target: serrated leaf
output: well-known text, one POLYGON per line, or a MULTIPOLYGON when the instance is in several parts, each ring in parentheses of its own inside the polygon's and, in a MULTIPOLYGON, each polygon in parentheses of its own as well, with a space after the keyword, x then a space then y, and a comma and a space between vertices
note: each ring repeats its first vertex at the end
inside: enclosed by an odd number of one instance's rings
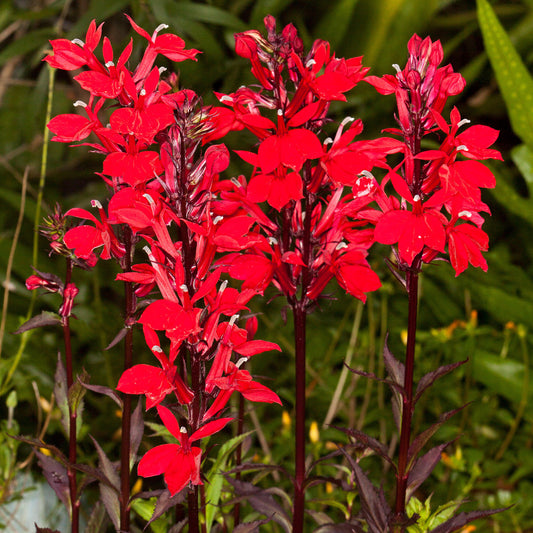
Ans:
POLYGON ((85 528, 84 533, 100 533, 105 530, 105 526, 106 512, 105 508, 99 500, 93 507, 91 514, 88 520, 85 528))
POLYGON ((142 401, 139 399, 136 407, 131 416, 130 435, 130 451, 129 466, 131 471, 135 462, 137 454, 144 432, 143 412, 142 407, 142 401))
POLYGON ((462 361, 439 367, 434 371, 428 373, 423 376, 419 381, 416 390, 414 401, 416 403, 420 398, 424 391, 434 383, 438 379, 451 372, 460 366, 466 363, 467 360, 462 361))
POLYGON ((391 514, 391 510, 384 496, 383 490, 377 490, 368 478, 358 463, 348 453, 344 451, 344 455, 348 460, 356 481, 359 496, 361 503, 361 514, 368 526, 370 533, 387 533, 389 529, 388 519, 391 514))
POLYGON ((83 398, 86 393, 86 389, 83 384, 88 381, 89 377, 88 373, 83 368, 82 375, 77 376, 77 380, 73 383, 69 389, 68 394, 68 404, 71 412, 76 413, 76 416, 81 418, 81 413, 83 409, 83 398))
POLYGON ((409 472, 408 477, 406 496, 406 501, 408 501, 417 489, 427 478, 441 459, 442 452, 451 443, 447 442, 433 448, 415 461, 413 466, 409 472))
POLYGON ((509 508, 499 508, 501 509, 466 512, 460 513, 454 517, 437 527, 431 530, 429 533, 452 533, 458 530, 467 524, 475 520, 488 517, 494 514, 502 512, 509 508))
POLYGON ((180 503, 184 501, 187 495, 187 489, 181 491, 177 493, 173 496, 171 496, 169 491, 165 489, 158 498, 155 505, 152 516, 148 522, 147 521, 147 526, 152 524, 156 520, 160 517, 169 509, 174 507, 180 503))
POLYGON ((20 334, 24 332, 29 330, 34 329, 41 327, 53 325, 60 325, 61 323, 60 317, 57 314, 43 311, 40 315, 35 316, 31 318, 19 327, 13 334, 20 334))
POLYGON ((117 404, 119 408, 123 409, 123 404, 122 400, 119 395, 115 390, 105 386, 96 385, 92 385, 87 383, 83 383, 84 387, 89 390, 96 393, 105 395, 109 397, 117 404))
POLYGON ((527 69, 487 0, 477 0, 479 24, 482 32, 486 50, 495 73, 501 92, 506 104, 513 130, 529 147, 533 149, 533 79, 527 69))
POLYGON ((386 461, 395 468, 396 466, 388 454, 388 448, 383 444, 378 441, 378 440, 367 435, 363 432, 355 429, 347 428, 341 428, 333 426, 334 428, 339 430, 343 432, 347 435, 353 438, 357 441, 363 444, 369 448, 373 451, 380 457, 386 461))
POLYGON ((288 533, 292 530, 291 522, 282 506, 276 501, 267 489, 262 489, 252 484, 227 477, 228 482, 234 487, 235 492, 239 499, 244 499, 252 508, 266 517, 277 523, 288 533))
POLYGON ((54 491, 59 500, 64 504, 67 509, 70 509, 70 498, 69 483, 67 469, 65 466, 52 457, 46 455, 37 450, 35 452, 38 459, 38 465, 42 468, 43 474, 49 485, 54 491))
POLYGON ((271 520, 267 519, 259 520, 251 522, 241 523, 234 529, 234 533, 260 533, 259 526, 267 524, 271 520))

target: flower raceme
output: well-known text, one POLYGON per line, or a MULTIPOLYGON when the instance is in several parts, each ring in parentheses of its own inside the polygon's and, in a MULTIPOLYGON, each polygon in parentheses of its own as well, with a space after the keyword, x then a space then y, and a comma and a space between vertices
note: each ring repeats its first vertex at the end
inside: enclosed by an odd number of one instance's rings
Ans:
MULTIPOLYGON (((494 188, 495 179, 491 171, 478 160, 502 158, 499 151, 488 148, 497 140, 498 132, 488 126, 476 125, 460 131, 469 121, 461 118, 456 107, 451 112, 449 124, 443 116, 442 111, 448 97, 460 93, 465 85, 464 79, 449 66, 439 67, 443 57, 441 44, 414 35, 408 44, 409 56, 406 67, 402 70, 398 67, 396 76, 386 75, 382 78, 368 76, 365 80, 383 94, 395 94, 398 107, 397 118, 399 129, 388 130, 402 139, 393 150, 403 155, 402 161, 393 168, 389 167, 376 198, 381 212, 373 215, 376 224, 374 235, 377 242, 397 245, 398 265, 400 269, 419 268, 422 261, 429 262, 448 249, 449 259, 457 275, 464 271, 469 264, 487 270, 487 264, 481 253, 488 249, 488 235, 481 229, 483 222, 481 212, 491 213, 488 206, 482 202, 480 188, 494 188), (437 139, 438 149, 423 149, 423 143, 430 138, 437 139), (390 183, 397 196, 388 196, 384 189, 390 183)), ((377 147, 381 142, 389 144, 391 139, 383 138, 375 141, 377 147)))
MULTIPOLYGON (((50 42, 54 53, 44 58, 52 67, 67 70, 85 69, 73 78, 89 95, 88 100, 77 104, 86 116, 74 114, 58 115, 48 125, 56 142, 82 142, 105 156, 101 176, 113 192, 106 209, 95 199, 92 203, 99 211, 99 218, 82 208, 71 209, 66 215, 90 221, 65 232, 64 244, 91 267, 100 259, 118 259, 123 269, 116 279, 134 285, 136 298, 152 297, 141 312, 138 307, 132 320, 142 325, 145 341, 156 360, 155 364, 134 364, 123 372, 116 388, 125 394, 145 395, 147 409, 156 408, 166 427, 180 443, 154 447, 144 456, 138 467, 139 476, 151 476, 163 473, 170 492, 174 494, 190 484, 201 484, 200 469, 202 450, 190 444, 220 431, 232 418, 219 418, 231 395, 237 391, 250 401, 281 403, 277 394, 254 380, 248 372, 240 367, 244 361, 261 352, 280 349, 275 343, 253 339, 253 319, 248 319, 246 329, 237 327, 239 315, 258 291, 256 287, 236 290, 220 279, 222 270, 213 266, 216 256, 266 242, 264 237, 250 231, 254 221, 251 217, 227 219, 214 213, 213 205, 219 186, 220 173, 229 165, 229 152, 223 144, 207 144, 239 126, 228 109, 203 105, 201 100, 191 89, 176 90, 176 75, 164 80, 155 62, 159 54, 173 61, 195 60, 198 50, 186 50, 184 41, 174 34, 158 34, 166 26, 159 26, 151 36, 128 17, 134 31, 148 42, 140 62, 132 71, 127 68, 133 45, 130 41, 116 61, 110 41, 104 36, 102 44, 103 63, 97 58, 96 51, 102 39, 102 26, 91 23, 84 42, 61 39, 50 42), (125 267, 128 250, 125 240, 126 229, 134 245, 143 241, 148 262, 125 267), (169 400, 182 406, 181 429, 171 411, 161 403, 169 400), (96 136, 97 142, 85 142, 90 135, 96 136)), ((32 277, 28 282, 33 288, 42 281, 32 277)))

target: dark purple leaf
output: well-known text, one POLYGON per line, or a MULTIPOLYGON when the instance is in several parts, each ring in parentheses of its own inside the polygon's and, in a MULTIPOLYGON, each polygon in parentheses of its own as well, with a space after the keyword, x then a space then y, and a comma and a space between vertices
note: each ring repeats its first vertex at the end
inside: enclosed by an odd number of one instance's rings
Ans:
POLYGON ((403 388, 405 379, 404 377, 405 373, 405 368, 403 363, 396 359, 388 347, 388 334, 386 335, 384 346, 384 352, 383 352, 385 367, 391 378, 394 382, 403 388))
POLYGON ((89 435, 97 451, 99 459, 99 466, 102 473, 105 477, 107 479, 107 483, 110 488, 115 490, 117 494, 120 492, 120 479, 117 472, 117 468, 113 464, 99 444, 91 435, 89 435))
POLYGON ((410 464, 413 461, 428 441, 441 426, 450 418, 461 410, 466 406, 462 406, 462 407, 449 411, 441 415, 438 420, 427 429, 418 435, 411 444, 408 451, 408 458, 410 464))
POLYGON ((370 481, 357 462, 345 451, 345 455, 349 462, 355 477, 358 489, 358 492, 361 504, 361 513, 362 517, 367 523, 369 533, 389 533, 389 519, 392 513, 384 495, 383 490, 377 490, 370 481))
POLYGON ((394 391, 395 391, 401 395, 404 395, 404 391, 405 391, 404 387, 400 385, 389 379, 380 378, 373 373, 359 370, 350 367, 347 364, 346 367, 353 373, 360 376, 379 382, 386 384, 394 391))
POLYGON ((59 500, 65 505, 67 509, 70 509, 70 504, 69 481, 66 467, 52 457, 48 456, 37 450, 34 452, 38 458, 38 463, 42 470, 46 480, 55 493, 59 500))
POLYGON ((77 380, 72 384, 68 391, 68 404, 71 411, 76 413, 77 417, 80 417, 83 410, 83 403, 82 401, 87 389, 82 385, 89 380, 89 376, 87 372, 83 368, 82 374, 77 376, 77 380))
POLYGON ((345 523, 343 524, 326 524, 321 526, 314 530, 314 533, 364 533, 365 530, 360 526, 356 524, 345 523))
POLYGON ((188 489, 184 489, 177 493, 173 496, 171 496, 169 491, 165 489, 160 495, 156 503, 152 516, 146 525, 146 527, 152 523, 155 520, 164 514, 168 510, 183 502, 187 495, 188 489))
POLYGON ((409 501, 410 498, 421 484, 426 480, 440 460, 443 450, 451 443, 447 442, 433 448, 416 460, 412 468, 409 472, 407 486, 407 490, 406 501, 409 501))
POLYGON ((130 328, 123 327, 111 342, 106 346, 105 350, 108 350, 112 348, 120 342, 126 335, 130 328))
POLYGON ((491 510, 486 510, 467 512, 462 512, 443 523, 430 531, 429 533, 452 533, 458 530, 467 524, 475 520, 485 518, 494 514, 507 511, 510 507, 491 510))
POLYGON ((269 519, 277 523, 288 533, 292 530, 291 522, 285 511, 275 500, 268 490, 257 487, 249 483, 240 481, 226 476, 227 481, 234 487, 235 492, 239 499, 245 499, 252 508, 269 519))
POLYGON ((265 519, 256 521, 243 523, 239 524, 235 529, 234 527, 233 533, 260 533, 259 526, 266 524, 271 520, 265 519))
POLYGON ((416 390, 414 401, 416 403, 425 390, 433 384, 436 380, 445 375, 451 372, 468 361, 469 359, 462 361, 439 367, 434 371, 428 373, 423 376, 419 381, 416 390))
POLYGON ((385 262, 390 271, 395 278, 401 285, 405 290, 407 290, 407 286, 406 279, 402 276, 398 270, 396 265, 387 258, 385 258, 385 262))
POLYGON ((61 325, 61 319, 57 314, 43 311, 41 314, 33 317, 20 326, 13 334, 20 334, 27 331, 41 327, 53 325, 61 325))
POLYGON ((136 407, 132 414, 131 418, 130 433, 130 465, 134 464, 136 457, 144 432, 143 412, 142 407, 142 402, 139 398, 139 400, 136 407))
POLYGON ((104 505, 99 500, 93 507, 92 511, 85 528, 84 533, 100 533, 106 530, 105 526, 106 518, 106 511, 104 505))
POLYGON ((361 443, 366 447, 369 448, 395 468, 397 468, 393 461, 389 456, 387 447, 374 438, 371 437, 360 431, 355 429, 345 428, 340 428, 333 426, 331 426, 343 432, 357 441, 361 443))
POLYGON ((95 385, 91 385, 87 383, 81 384, 87 389, 98 394, 102 394, 107 396, 111 398, 122 410, 123 404, 122 400, 119 395, 115 390, 105 386, 95 385))
POLYGON ((61 533, 61 532, 57 530, 53 530, 49 528, 42 528, 36 525, 38 524, 34 523, 35 529, 35 533, 61 533))

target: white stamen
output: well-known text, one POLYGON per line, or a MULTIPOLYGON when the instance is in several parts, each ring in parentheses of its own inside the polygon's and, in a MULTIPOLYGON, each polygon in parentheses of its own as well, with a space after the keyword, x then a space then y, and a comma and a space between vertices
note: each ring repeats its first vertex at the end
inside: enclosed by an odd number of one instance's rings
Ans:
POLYGON ((278 245, 278 240, 274 237, 270 236, 268 239, 269 244, 272 246, 278 245))
POLYGON ((345 117, 341 123, 341 127, 342 125, 343 127, 347 124, 352 122, 356 119, 354 117, 348 116, 346 117, 345 117))
POLYGON ((186 428, 182 426, 180 429, 180 433, 185 434, 187 434, 187 432, 186 428))
POLYGON ((88 105, 84 102, 80 100, 78 100, 72 105, 75 107, 82 107, 86 108, 87 106, 88 105))
POLYGON ((148 246, 144 246, 143 249, 143 250, 147 255, 151 255, 151 250, 148 246))
POLYGON ((236 366, 238 368, 248 361, 248 357, 242 357, 237 361, 236 366))
POLYGON ((179 287, 183 292, 188 293, 188 288, 186 284, 183 284, 179 287))
POLYGON ((472 214, 470 211, 464 210, 457 215, 460 217, 462 217, 471 218, 472 214))
POLYGON ((401 73, 401 69, 399 65, 397 64, 393 64, 392 66, 396 71, 397 73, 401 73))
POLYGON ((228 322, 228 327, 230 327, 234 325, 235 323, 239 318, 239 314, 234 314, 230 319, 229 324, 228 322))
POLYGON ((283 114, 283 110, 279 109, 277 111, 277 115, 280 116, 284 115, 283 114))
POLYGON ((155 203, 153 199, 150 194, 146 193, 142 196, 145 197, 150 205, 153 206, 155 206, 155 203))
POLYGON ((457 147, 457 151, 463 151, 468 152, 469 150, 467 146, 465 145, 461 145, 457 147))
POLYGON ((155 30, 156 35, 161 30, 169 28, 169 26, 168 25, 163 23, 164 24, 160 24, 155 30))
POLYGON ((139 94, 141 95, 139 96, 144 96, 146 95, 146 91, 143 87, 143 90, 142 88, 139 94))
POLYGON ((305 68, 309 68, 316 64, 316 61, 312 58, 308 60, 305 66, 307 67, 305 68))
POLYGON ((167 72, 167 68, 165 67, 160 67, 159 66, 158 71, 160 75, 164 73, 166 70, 167 72))
POLYGON ((371 172, 367 170, 364 170, 360 172, 360 175, 362 175, 366 177, 371 179, 375 179, 375 178, 371 172))
POLYGON ((414 196, 413 199, 414 202, 420 202, 421 198, 418 194, 414 196))
POLYGON ((155 345, 150 349, 154 352, 161 353, 163 353, 163 351, 161 347, 157 345, 155 345))
POLYGON ((105 67, 110 68, 110 67, 114 67, 115 65, 116 64, 112 61, 109 61, 105 63, 105 67))
POLYGON ((232 176, 231 181, 237 188, 241 188, 242 186, 240 182, 234 177, 233 178, 232 176))
POLYGON ((78 38, 76 38, 70 41, 74 44, 80 45, 79 46, 83 47, 85 43, 80 39, 78 38))
POLYGON ((218 100, 222 103, 226 102, 233 103, 233 98, 227 95, 224 95, 218 100))
POLYGON ((333 143, 333 139, 330 137, 329 137, 324 140, 323 145, 327 146, 329 144, 333 143))
POLYGON ((348 246, 344 241, 340 241, 342 242, 339 242, 335 249, 338 250, 340 250, 348 247, 348 246))
POLYGON ((222 216, 218 216, 213 220, 213 224, 215 225, 222 221, 224 217, 222 216))
POLYGON ((219 294, 222 294, 226 288, 228 284, 228 280, 224 280, 219 288, 219 294))
POLYGON ((97 209, 102 209, 102 207, 101 203, 97 200, 91 200, 91 206, 94 207, 99 208, 97 209))
POLYGON ((457 126, 458 126, 458 128, 462 127, 465 124, 469 124, 471 121, 468 119, 465 118, 463 119, 459 122, 457 126))

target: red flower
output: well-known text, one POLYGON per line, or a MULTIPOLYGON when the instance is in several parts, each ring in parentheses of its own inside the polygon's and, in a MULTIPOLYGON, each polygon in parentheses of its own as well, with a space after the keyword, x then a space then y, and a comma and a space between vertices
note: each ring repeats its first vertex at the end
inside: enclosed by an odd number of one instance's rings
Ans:
POLYGON ((164 478, 171 495, 175 494, 187 486, 189 482, 195 485, 203 484, 200 477, 200 469, 202 452, 201 448, 191 446, 192 442, 211 435, 221 430, 233 418, 224 418, 207 423, 189 437, 185 428, 180 428, 177 420, 170 410, 158 404, 157 411, 168 431, 178 440, 178 444, 166 444, 154 447, 145 454, 138 464, 138 474, 143 477, 149 477, 164 474, 164 478))

